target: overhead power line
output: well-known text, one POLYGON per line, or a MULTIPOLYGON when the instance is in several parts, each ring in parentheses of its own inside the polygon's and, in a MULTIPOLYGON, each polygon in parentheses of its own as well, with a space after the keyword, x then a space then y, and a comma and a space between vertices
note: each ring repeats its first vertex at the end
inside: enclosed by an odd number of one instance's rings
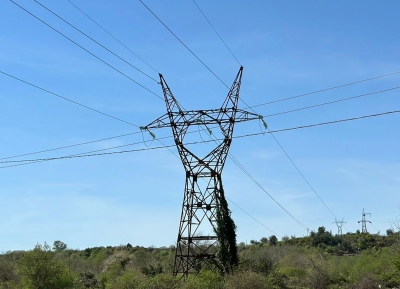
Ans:
POLYGON ((152 66, 138 55, 127 46, 118 39, 101 25, 97 22, 80 8, 70 0, 66 0, 83 14, 94 23, 98 26, 110 36, 120 44, 134 55, 149 67, 153 70, 158 73, 158 71, 152 66))
MULTIPOLYGON (((114 119, 134 126, 139 127, 138 125, 132 123, 111 115, 98 110, 63 96, 53 92, 27 81, 7 73, 1 70, 0 72, 4 75, 14 79, 38 89, 55 96, 75 104, 98 113, 114 119)), ((369 95, 376 94, 400 88, 400 87, 391 88, 360 95, 346 98, 338 100, 314 105, 291 110, 263 116, 265 118, 294 112, 311 108, 317 107, 334 103, 353 99, 358 98, 369 95)), ((0 158, 0 160, 5 159, 18 157, 35 154, 68 148, 92 143, 101 141, 140 133, 141 132, 136 132, 98 140, 77 144, 46 150, 39 151, 30 153, 13 156, 5 158, 0 158)))
MULTIPOLYGON (((209 70, 219 81, 229 89, 229 88, 212 70, 194 53, 178 36, 169 29, 167 25, 163 23, 161 19, 146 5, 144 4, 142 0, 139 0, 154 17, 172 34, 185 48, 209 70)), ((261 189, 269 195, 267 191, 261 186, 259 182, 256 181, 240 163, 231 155, 229 156, 233 159, 234 159, 235 164, 239 166, 245 173, 249 178, 253 180, 261 189)), ((304 229, 308 229, 306 226, 293 216, 291 215, 292 218, 296 220, 296 222, 304 228, 304 229)), ((291 214, 287 210, 278 203, 277 204, 289 214, 291 214)), ((251 109, 247 103, 242 99, 240 100, 243 102, 251 109)), ((276 202, 272 197, 273 196, 270 197, 276 202)))
MULTIPOLYGON (((269 129, 268 130, 281 149, 296 169, 312 190, 317 196, 320 200, 333 216, 334 216, 335 220, 337 219, 333 212, 330 209, 317 193, 302 173, 290 157, 286 151, 274 135, 275 134, 271 133, 269 129)), ((305 229, 309 232, 309 228, 307 227, 283 208, 280 204, 276 202, 274 198, 268 194, 268 193, 257 181, 253 180, 261 189, 265 192, 283 209, 297 222, 305 229)), ((193 1, 203 15, 225 45, 228 49, 234 58, 239 62, 237 59, 223 40, 217 32, 204 14, 196 3, 195 0, 193 0, 193 1)), ((254 112, 256 113, 253 108, 248 105, 243 99, 240 100, 250 109, 254 112)), ((306 109, 323 105, 327 105, 329 103, 325 103, 325 104, 316 105, 309 107, 305 108, 301 108, 306 109)), ((254 179, 248 173, 248 172, 244 170, 246 174, 248 174, 251 179, 254 179)), ((233 156, 229 156, 235 161, 236 164, 236 161, 233 156)), ((298 109, 297 110, 293 110, 292 112, 300 110, 302 109, 298 109)), ((336 102, 330 102, 330 104, 334 103, 339 101, 334 101, 336 102)), ((240 163, 239 165, 238 163, 239 167, 241 167, 240 163)), ((340 100, 343 101, 345 100, 340 100)), ((279 114, 274 114, 277 115, 279 114)))
POLYGON ((18 7, 26 12, 36 19, 38 20, 56 32, 71 42, 91 55, 97 59, 122 75, 133 82, 149 92, 157 97, 161 99, 163 99, 163 98, 154 92, 149 89, 118 69, 99 57, 70 38, 44 21, 17 3, 12 0, 9 0, 13 3, 18 7))
POLYGON ((69 22, 44 5, 38 1, 34 0, 35 2, 48 11, 77 31, 79 32, 98 45, 113 55, 127 64, 141 73, 155 82, 158 83, 158 81, 141 70, 129 62, 112 51, 85 33, 69 22))
POLYGON ((229 154, 229 156, 233 161, 249 178, 266 194, 282 209, 297 223, 306 230, 309 228, 303 223, 295 217, 274 198, 273 198, 271 194, 269 194, 267 190, 249 173, 240 163, 233 155, 229 154))
MULTIPOLYGON (((289 100, 305 96, 314 94, 331 90, 360 83, 369 81, 398 74, 400 74, 400 70, 395 72, 389 73, 365 79, 344 84, 335 86, 328 88, 315 91, 303 94, 282 99, 268 102, 262 104, 254 105, 250 107, 243 101, 250 109, 256 107, 262 106, 275 103, 289 100)), ((400 88, 398 87, 390 89, 371 93, 349 98, 331 102, 320 104, 313 106, 298 109, 270 115, 264 117, 276 116, 275 115, 283 114, 296 111, 310 108, 324 105, 337 102, 348 100, 376 93, 378 93, 394 89, 400 88)), ((210 25, 231 54, 240 65, 240 63, 236 57, 217 31, 211 23, 195 1, 196 0, 192 0, 198 9, 210 25)))
POLYGON ((260 104, 252 106, 252 108, 271 104, 285 101, 306 96, 323 92, 340 88, 360 83, 374 80, 398 74, 400 74, 400 70, 395 72, 389 73, 369 78, 352 82, 327 88, 306 93, 294 96, 276 100, 267 102, 260 104))
POLYGON ((212 71, 210 67, 203 62, 184 42, 164 23, 145 3, 141 0, 139 0, 143 5, 159 22, 176 38, 187 50, 211 72, 221 83, 229 89, 229 88, 222 79, 221 79, 212 71))
POLYGON ((193 0, 193 2, 198 9, 201 13, 212 28, 219 38, 223 43, 230 53, 232 55, 239 65, 241 65, 241 64, 237 58, 233 53, 226 43, 222 38, 204 13, 200 8, 197 3, 193 0))
POLYGON ((355 99, 375 94, 377 94, 390 91, 395 90, 400 88, 400 86, 396 86, 398 87, 394 87, 378 91, 363 94, 332 101, 322 103, 304 107, 291 110, 285 111, 264 116, 265 118, 270 117, 291 113, 299 111, 323 106, 341 102, 355 99))
MULTIPOLYGON (((233 138, 242 138, 282 132, 314 127, 327 125, 369 118, 392 114, 400 113, 400 110, 393 110, 395 111, 390 111, 379 113, 361 116, 343 119, 326 122, 319 123, 300 126, 269 131, 242 135, 237 136, 233 136, 233 138)), ((75 156, 80 158, 84 157, 117 154, 140 151, 153 150, 164 148, 171 148, 175 146, 175 144, 171 144, 173 145, 168 145, 155 147, 130 150, 115 152, 96 154, 91 154, 91 152, 88 152, 77 155, 71 155, 60 157, 48 158, 34 159, 28 160, 6 161, 0 161, 0 163, 30 162, 35 161, 64 159, 65 158, 74 158, 75 156)), ((194 142, 187 143, 184 145, 192 145, 202 143, 214 142, 216 140, 222 141, 224 139, 216 139, 214 140, 205 140, 194 142)), ((113 147, 101 150, 107 150, 122 147, 117 145, 117 147, 113 147)), ((125 146, 142 143, 142 142, 135 143, 124 145, 125 146)), ((164 137, 159 139, 172 138, 170 137, 164 137)), ((0 167, 1 169, 6 167, 0 167)))
POLYGON ((51 149, 44 150, 28 153, 21 154, 8 157, 6 157, 0 158, 0 160, 15 158, 42 153, 59 150, 68 148, 80 146, 94 143, 108 140, 118 138, 132 135, 141 133, 138 131, 139 132, 130 133, 116 136, 100 139, 86 142, 70 145, 60 147, 51 149))
POLYGON ((225 196, 226 199, 231 203, 242 211, 251 218, 265 228, 275 235, 279 237, 280 237, 280 235, 276 233, 269 228, 258 220, 251 215, 243 209, 230 199, 229 198, 225 196))
MULTIPOLYGON (((228 87, 211 69, 199 58, 179 39, 162 21, 144 4, 141 0, 140 1, 155 17, 171 32, 186 48, 204 65, 208 68, 210 72, 214 74, 226 87, 228 87)), ((283 147, 279 144, 278 140, 274 137, 274 138, 278 143, 283 150, 283 147)), ((246 105, 250 108, 249 105, 242 100, 246 105)), ((16 4, 14 1, 10 0, 11 1, 15 4, 16 4)), ((286 152, 284 153, 289 157, 286 152)), ((293 161, 292 162, 294 165, 293 161)), ((303 177, 304 179, 304 176, 303 177)))
MULTIPOLYGON (((305 230, 309 230, 309 228, 292 214, 284 207, 262 186, 260 182, 258 182, 246 168, 230 153, 228 153, 229 158, 250 178, 257 186, 275 202, 280 208, 284 210, 284 212, 288 214, 291 218, 305 230)), ((215 136, 211 135, 210 136, 210 140, 218 144, 217 142, 218 140, 215 136)))
POLYGON ((2 71, 0 71, 2 74, 12 78, 19 81, 36 88, 52 95, 80 106, 90 110, 108 117, 125 123, 131 125, 138 127, 140 127, 130 122, 123 120, 119 118, 90 107, 68 98, 55 93, 36 85, 17 77, 2 71))
MULTIPOLYGON (((182 40, 173 33, 171 29, 168 28, 166 24, 164 24, 160 18, 147 6, 144 4, 142 0, 139 0, 162 25, 191 53, 197 59, 223 84, 228 88, 229 88, 208 66, 194 53, 193 52, 182 40)), ((274 139, 278 144, 280 148, 284 151, 285 155, 289 158, 290 162, 294 165, 296 169, 311 188, 318 197, 321 201, 322 200, 316 192, 311 186, 304 176, 300 171, 293 161, 284 149, 283 147, 271 132, 271 134, 274 139)), ((248 105, 242 98, 239 99, 250 109, 254 112, 256 113, 253 108, 248 105)), ((299 220, 300 224, 300 225, 304 226, 304 229, 308 229, 299 220)), ((240 167, 241 167, 240 163, 236 162, 235 163, 240 167)), ((328 208, 331 213, 332 211, 326 206, 325 202, 324 205, 328 208)), ((250 174, 248 176, 251 178, 250 174)), ((261 186, 260 188, 264 190, 261 186)), ((195 2, 196 6, 198 5, 195 2)))
POLYGON ((318 198, 327 209, 333 216, 335 219, 336 221, 337 219, 337 217, 322 199, 320 196, 313 187, 303 174, 295 163, 285 150, 280 143, 276 138, 272 132, 271 135, 276 141, 284 153, 292 164, 303 179, 311 189, 318 198))

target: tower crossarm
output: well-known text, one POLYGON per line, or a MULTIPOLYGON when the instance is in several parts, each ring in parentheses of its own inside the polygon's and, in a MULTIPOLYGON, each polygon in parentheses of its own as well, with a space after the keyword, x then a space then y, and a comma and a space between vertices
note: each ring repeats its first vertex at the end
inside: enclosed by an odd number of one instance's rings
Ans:
POLYGON ((158 118, 144 127, 141 128, 146 129, 156 129, 175 126, 174 127, 196 126, 207 125, 222 125, 234 122, 243 122, 253 120, 262 119, 262 116, 245 110, 240 109, 236 109, 236 114, 234 120, 231 116, 234 111, 233 107, 228 109, 219 109, 199 110, 183 111, 185 118, 184 120, 181 116, 181 112, 173 112, 167 113, 158 118), (171 124, 170 117, 174 120, 171 124))

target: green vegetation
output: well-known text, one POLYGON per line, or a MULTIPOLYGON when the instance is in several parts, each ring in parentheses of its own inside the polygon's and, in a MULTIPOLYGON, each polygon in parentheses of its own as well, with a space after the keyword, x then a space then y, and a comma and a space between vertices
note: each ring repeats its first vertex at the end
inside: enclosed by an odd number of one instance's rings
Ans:
POLYGON ((224 195, 224 191, 220 183, 220 195, 217 201, 219 204, 216 211, 217 219, 217 229, 215 230, 217 235, 220 247, 218 253, 218 258, 221 266, 220 270, 222 274, 231 273, 238 265, 238 257, 236 239, 236 225, 231 217, 231 213, 224 195))
POLYGON ((66 244, 56 240, 53 246, 37 244, 31 251, 6 252, 0 255, 0 289, 84 289, 88 288, 107 289, 201 289, 249 288, 256 289, 300 288, 309 289, 339 289, 398 288, 400 284, 400 233, 388 229, 386 236, 356 233, 335 236, 321 227, 307 237, 283 237, 280 242, 275 236, 265 237, 258 241, 252 240, 249 245, 242 243, 237 245, 239 261, 237 267, 230 273, 207 269, 202 270, 198 276, 191 276, 185 281, 172 277, 175 247, 151 248, 135 247, 130 244, 116 247, 97 247, 80 250, 68 249, 66 244))

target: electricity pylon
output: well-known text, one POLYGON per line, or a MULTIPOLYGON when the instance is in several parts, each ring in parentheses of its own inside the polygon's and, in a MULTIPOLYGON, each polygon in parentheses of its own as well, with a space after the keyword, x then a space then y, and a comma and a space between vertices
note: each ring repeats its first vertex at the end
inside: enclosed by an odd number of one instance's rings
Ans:
POLYGON ((371 213, 365 213, 364 208, 363 209, 362 216, 362 220, 357 222, 360 223, 361 221, 362 225, 362 233, 369 233, 367 232, 367 228, 366 224, 367 222, 371 223, 371 221, 367 220, 366 219, 366 215, 370 215, 371 217, 371 213))
POLYGON ((173 275, 181 274, 185 278, 192 273, 197 274, 205 265, 210 263, 215 265, 224 271, 229 271, 237 261, 236 233, 235 232, 236 226, 231 218, 225 197, 221 175, 232 141, 232 136, 235 123, 258 119, 264 122, 259 115, 237 108, 243 68, 241 67, 221 108, 204 110, 184 110, 175 98, 161 74, 159 75, 166 105, 167 113, 140 129, 147 130, 169 127, 172 129, 174 140, 186 173, 186 178, 182 208, 178 234, 173 275), (217 145, 206 156, 201 158, 188 149, 184 142, 185 137, 191 126, 197 126, 199 133, 201 129, 212 134, 211 125, 217 126, 222 135, 221 139, 213 139, 217 145), (206 180, 201 184, 200 179, 206 180))
POLYGON ((333 224, 336 224, 338 228, 338 236, 341 236, 342 234, 342 228, 344 223, 347 223, 343 221, 343 219, 340 221, 339 222, 336 218, 334 223, 333 221, 333 224))

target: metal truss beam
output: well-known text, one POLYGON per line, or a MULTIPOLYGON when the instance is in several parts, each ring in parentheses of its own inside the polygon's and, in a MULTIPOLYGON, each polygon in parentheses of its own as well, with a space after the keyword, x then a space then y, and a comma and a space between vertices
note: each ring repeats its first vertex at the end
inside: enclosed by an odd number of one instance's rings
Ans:
MULTIPOLYGON (((182 209, 179 225, 174 268, 174 274, 186 277, 190 274, 196 274, 205 266, 214 265, 225 270, 219 259, 219 253, 221 245, 225 244, 229 253, 236 254, 236 244, 223 239, 217 233, 219 229, 218 219, 223 211, 222 205, 226 203, 222 182, 222 171, 231 145, 234 126, 236 122, 242 122, 261 118, 259 115, 237 108, 238 104, 243 68, 241 66, 221 108, 216 109, 196 110, 185 111, 175 98, 163 76, 159 75, 166 105, 167 113, 142 128, 148 130, 171 127, 175 143, 185 170, 186 176, 182 209), (223 136, 223 140, 216 143, 216 147, 203 158, 198 157, 185 146, 184 140, 190 126, 202 126, 209 130, 211 125, 219 128, 223 136), (203 228, 212 229, 204 235, 203 228)), ((235 229, 233 220, 231 224, 233 233, 235 229)))

